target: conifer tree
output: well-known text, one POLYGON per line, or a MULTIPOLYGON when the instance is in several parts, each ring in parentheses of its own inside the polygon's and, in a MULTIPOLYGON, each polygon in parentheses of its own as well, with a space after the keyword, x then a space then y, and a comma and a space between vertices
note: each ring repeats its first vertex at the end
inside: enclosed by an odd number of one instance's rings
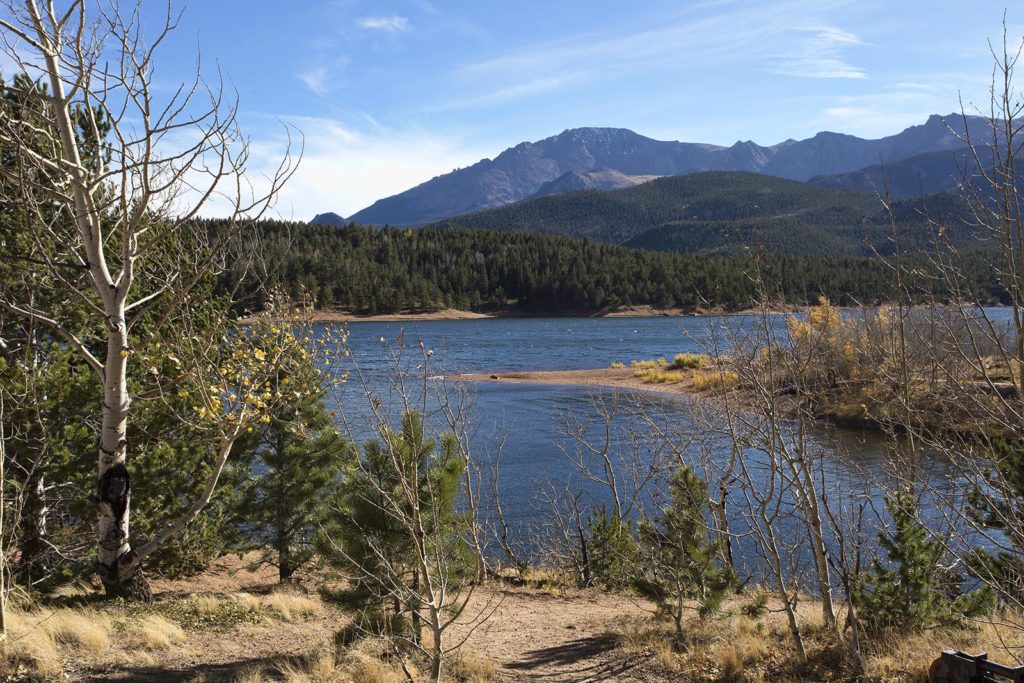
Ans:
POLYGON ((614 510, 609 512, 606 505, 595 506, 593 513, 587 522, 588 533, 586 559, 587 565, 584 569, 584 583, 588 582, 610 589, 618 589, 628 586, 634 576, 639 555, 632 524, 622 519, 614 510))
POLYGON ((675 472, 669 482, 670 504, 659 522, 643 521, 639 527, 639 537, 643 555, 644 573, 634 582, 638 591, 657 605, 660 610, 673 618, 677 640, 682 638, 682 619, 686 600, 696 600, 699 615, 703 618, 713 614, 720 606, 729 589, 735 585, 735 575, 730 567, 719 565, 719 544, 710 539, 705 517, 708 510, 706 485, 689 467, 683 467, 675 472))
POLYGON ((972 520, 981 527, 1000 530, 1003 540, 996 548, 975 550, 968 559, 972 572, 989 585, 998 587, 1000 593, 1009 597, 1019 605, 1024 598, 1024 447, 1020 442, 998 439, 991 444, 990 466, 983 471, 984 477, 970 492, 969 501, 972 520))
POLYGON ((961 594, 959 577, 943 576, 939 563, 943 553, 943 546, 916 517, 916 502, 907 491, 886 496, 885 505, 891 520, 891 531, 879 533, 879 543, 886 558, 873 558, 869 571, 857 578, 852 598, 857 604, 860 619, 867 632, 874 635, 893 629, 919 629, 937 625, 953 625, 967 617, 980 615, 993 606, 991 590, 984 588, 961 594))
POLYGON ((470 583, 476 563, 466 539, 469 520, 455 509, 465 462, 459 454, 454 434, 444 434, 436 441, 425 436, 422 416, 417 411, 404 413, 400 431, 382 427, 378 440, 367 442, 356 466, 342 484, 340 496, 332 507, 318 546, 325 559, 351 579, 350 587, 330 596, 359 612, 353 631, 381 636, 424 653, 430 662, 432 680, 439 679, 443 657, 447 652, 443 634, 464 610, 472 590, 470 583), (421 635, 425 628, 431 633, 428 642, 421 635))
POLYGON ((236 514, 246 532, 248 546, 262 550, 259 562, 276 566, 281 583, 290 581, 296 571, 313 557, 313 541, 327 503, 335 494, 347 460, 348 444, 342 437, 324 403, 321 375, 307 362, 293 374, 278 376, 276 385, 268 388, 289 397, 266 421, 247 443, 250 477, 242 487, 237 503, 236 514))

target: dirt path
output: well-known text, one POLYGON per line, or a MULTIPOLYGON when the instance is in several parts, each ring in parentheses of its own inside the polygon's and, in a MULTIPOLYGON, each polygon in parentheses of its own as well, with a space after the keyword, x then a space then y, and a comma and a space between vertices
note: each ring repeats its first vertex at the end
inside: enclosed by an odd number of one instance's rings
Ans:
POLYGON ((587 682, 602 681, 656 681, 664 679, 652 673, 646 657, 626 655, 617 648, 617 638, 611 634, 613 626, 626 618, 646 615, 641 606, 626 598, 594 591, 578 591, 557 595, 534 589, 507 589, 484 592, 475 598, 468 611, 493 610, 489 619, 468 635, 467 647, 490 658, 499 666, 496 681, 508 682, 517 681, 587 682))
MULTIPOLYGON (((592 590, 553 591, 544 589, 489 586, 478 590, 465 614, 467 623, 485 613, 489 618, 474 627, 468 623, 452 626, 451 640, 466 638, 465 649, 495 662, 498 672, 495 681, 508 682, 528 681, 577 682, 614 681, 663 681, 650 657, 624 654, 611 632, 625 619, 646 617, 643 605, 625 597, 592 590)), ((114 660, 77 666, 73 680, 103 681, 192 682, 233 681, 252 670, 272 671, 287 660, 313 656, 332 649, 334 635, 352 616, 326 603, 321 613, 296 622, 244 623, 224 629, 188 629, 188 641, 134 661, 114 660)), ((192 595, 222 597, 241 592, 262 594, 274 587, 276 577, 270 569, 252 573, 241 569, 239 560, 225 557, 200 577, 179 581, 153 581, 158 600, 170 600, 192 595)))

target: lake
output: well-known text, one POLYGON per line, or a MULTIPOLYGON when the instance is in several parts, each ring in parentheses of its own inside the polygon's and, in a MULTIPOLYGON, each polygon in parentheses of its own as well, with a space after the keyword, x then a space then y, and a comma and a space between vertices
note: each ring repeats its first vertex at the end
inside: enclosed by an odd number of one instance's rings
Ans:
MULTIPOLYGON (((396 362, 421 377, 435 377, 443 372, 500 373, 504 371, 563 370, 607 367, 611 363, 671 356, 681 352, 704 352, 731 335, 751 329, 758 319, 750 316, 696 316, 637 318, 517 318, 373 323, 362 322, 349 325, 353 377, 345 389, 332 398, 333 406, 344 418, 348 432, 360 442, 373 434, 365 388, 375 393, 385 406, 396 404, 391 388, 396 362), (405 350, 398 350, 400 336, 405 350)), ((501 442, 499 489, 506 518, 517 540, 532 554, 538 551, 537 527, 550 515, 550 493, 581 484, 586 508, 609 501, 604 489, 583 481, 567 456, 576 446, 564 429, 567 412, 587 429, 600 426, 593 405, 593 396, 608 396, 612 390, 578 386, 479 382, 465 385, 473 398, 471 426, 475 456, 480 463, 490 463, 501 442)), ((814 429, 810 438, 822 454, 825 485, 861 489, 877 502, 886 446, 879 434, 821 428, 814 429)), ((656 413, 665 427, 684 435, 693 424, 688 399, 644 392, 648 412, 656 413)), ((627 409, 613 420, 613 440, 623 449, 635 443, 637 424, 627 409)), ((772 325, 785 325, 784 316, 773 316, 772 325)), ((490 500, 489 485, 484 476, 485 499, 490 500)), ((1003 319, 1007 313, 995 308, 993 315, 1003 319)), ((414 386, 435 386, 437 379, 414 386)), ((391 418, 397 423, 397 408, 391 418)))

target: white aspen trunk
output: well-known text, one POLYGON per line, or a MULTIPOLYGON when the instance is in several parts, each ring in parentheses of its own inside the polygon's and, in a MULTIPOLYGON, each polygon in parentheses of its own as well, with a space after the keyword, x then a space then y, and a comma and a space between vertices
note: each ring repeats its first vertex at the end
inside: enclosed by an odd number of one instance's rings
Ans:
POLYGON ((111 316, 105 366, 104 399, 98 463, 98 493, 97 498, 99 543, 97 560, 101 578, 108 593, 114 595, 129 595, 146 599, 150 598, 147 583, 132 562, 133 554, 129 540, 130 524, 130 477, 125 464, 127 453, 127 429, 130 400, 127 385, 127 364, 128 342, 123 312, 111 316))
MULTIPOLYGON (((115 281, 111 274, 104 248, 101 219, 90 193, 87 173, 83 164, 65 90, 59 53, 61 46, 53 43, 34 0, 29 0, 26 4, 39 38, 52 95, 51 101, 55 122, 60 135, 64 161, 67 166, 73 200, 73 217, 81 237, 93 286, 103 304, 107 337, 105 361, 102 367, 103 397, 101 431, 99 437, 97 504, 98 508, 98 540, 97 567, 107 592, 114 595, 131 595, 147 599, 152 596, 132 557, 129 541, 130 481, 125 465, 127 450, 127 424, 130 401, 127 384, 128 333, 125 315, 125 302, 132 283, 133 264, 130 256, 122 265, 121 276, 115 281)), ((123 239, 130 240, 134 238, 130 230, 122 230, 123 239)))

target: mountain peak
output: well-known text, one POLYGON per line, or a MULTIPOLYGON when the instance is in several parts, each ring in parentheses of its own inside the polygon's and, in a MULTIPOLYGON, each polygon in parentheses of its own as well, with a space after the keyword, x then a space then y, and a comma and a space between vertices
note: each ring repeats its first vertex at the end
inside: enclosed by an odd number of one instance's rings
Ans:
POLYGON ((556 135, 534 142, 521 142, 495 157, 435 178, 409 190, 381 200, 352 216, 349 220, 371 224, 417 225, 464 213, 501 206, 541 194, 577 189, 623 187, 637 177, 681 175, 703 170, 751 171, 801 181, 819 176, 847 173, 882 163, 892 163, 918 154, 964 147, 955 118, 932 115, 926 122, 885 138, 871 140, 826 130, 801 141, 790 140, 765 148, 750 140, 738 140, 732 147, 651 139, 626 128, 600 127, 569 128, 556 135))
POLYGON ((328 212, 324 213, 318 214, 310 221, 310 224, 318 224, 339 227, 346 225, 347 221, 341 216, 332 212, 328 212))

